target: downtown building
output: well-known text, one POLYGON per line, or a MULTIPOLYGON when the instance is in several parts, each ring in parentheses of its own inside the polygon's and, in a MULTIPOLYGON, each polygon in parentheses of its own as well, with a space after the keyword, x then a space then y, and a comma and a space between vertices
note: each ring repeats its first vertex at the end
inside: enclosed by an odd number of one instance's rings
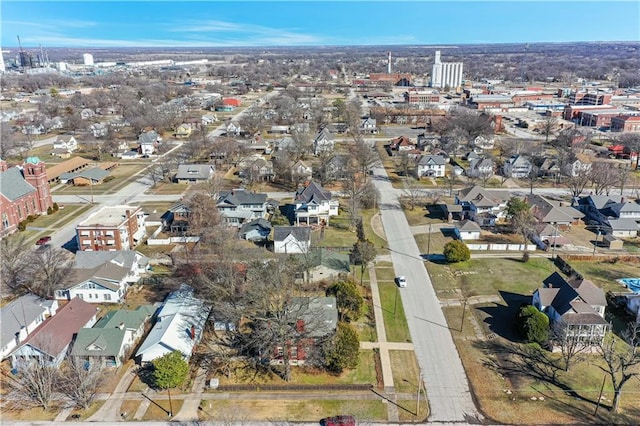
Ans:
POLYGON ((432 67, 431 82, 431 87, 438 88, 443 88, 448 87, 452 89, 456 89, 462 85, 463 66, 463 62, 441 62, 440 55, 440 51, 435 51, 435 60, 432 67))

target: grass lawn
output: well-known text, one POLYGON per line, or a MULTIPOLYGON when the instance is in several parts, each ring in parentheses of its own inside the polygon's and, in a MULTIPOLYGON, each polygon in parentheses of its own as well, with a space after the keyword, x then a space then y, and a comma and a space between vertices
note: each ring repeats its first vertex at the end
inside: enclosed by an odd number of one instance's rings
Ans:
POLYGON ((239 400, 235 399, 225 400, 203 401, 203 420, 244 421, 264 421, 264 419, 286 421, 305 421, 316 422, 325 417, 338 415, 347 413, 356 417, 358 421, 384 421, 388 420, 386 404, 378 400, 339 400, 339 394, 336 394, 336 400, 239 400))
POLYGON ((569 260, 568 263, 586 279, 590 280, 605 291, 614 291, 616 292, 625 291, 625 288, 615 280, 622 278, 640 278, 640 263, 633 263, 619 262, 613 263, 606 261, 595 261, 597 262, 569 260))
MULTIPOLYGON (((169 419, 167 414, 170 410, 170 405, 168 399, 155 399, 149 406, 149 407, 142 417, 142 420, 161 420, 165 421, 169 419)), ((179 412, 183 404, 183 400, 171 398, 171 404, 172 412, 174 416, 179 412)), ((168 393, 165 391, 158 394, 159 396, 166 397, 168 393)))
POLYGON ((124 400, 120 407, 120 413, 126 413, 126 416, 123 417, 123 420, 128 421, 133 421, 136 411, 141 404, 141 400, 124 400))
POLYGON ((171 183, 162 183, 148 190, 149 193, 157 195, 170 194, 181 194, 185 192, 189 188, 189 184, 171 183))
POLYGON ((392 350, 388 352, 390 356, 395 390, 399 393, 417 393, 418 387, 418 379, 420 372, 416 357, 413 351, 406 351, 392 350))
POLYGON ((417 422, 424 423, 429 414, 428 406, 424 399, 424 396, 421 395, 421 399, 418 405, 418 416, 415 415, 416 409, 416 400, 401 400, 397 401, 399 417, 400 422, 417 422))
POLYGON ((385 329, 387 340, 391 342, 411 342, 411 338, 406 320, 402 302, 397 285, 393 282, 379 282, 378 284, 384 320, 385 329))
POLYGON ((9 410, 3 404, 0 414, 1 423, 5 421, 53 421, 59 413, 60 409, 54 407, 49 410, 44 410, 41 408, 36 408, 21 410, 9 410))
MULTIPOLYGON (((446 243, 454 240, 452 233, 448 232, 448 228, 444 228, 439 230, 433 229, 431 233, 423 233, 415 235, 415 239, 421 253, 436 254, 441 254, 446 243)), ((451 229, 453 229, 453 225, 451 225, 451 229)))
POLYGON ((496 295, 500 292, 507 292, 522 295, 529 295, 542 285, 542 280, 557 270, 548 258, 532 258, 526 263, 521 262, 519 258, 509 259, 487 258, 480 258, 454 264, 440 264, 432 262, 426 264, 435 290, 439 297, 447 298, 450 293, 459 290, 467 297, 496 295))
POLYGON ((87 419, 97 412, 104 404, 105 401, 96 401, 90 404, 89 408, 85 410, 77 408, 73 410, 67 418, 67 420, 79 421, 83 421, 87 419), (77 419, 73 419, 74 414, 79 416, 77 419))
POLYGON ((111 175, 113 179, 98 185, 88 186, 82 186, 64 185, 56 190, 54 194, 81 194, 89 196, 92 192, 95 195, 115 192, 117 190, 122 186, 128 184, 131 177, 140 170, 140 166, 132 164, 121 164, 111 171, 111 175))
POLYGON ((362 214, 365 237, 374 244, 378 254, 384 254, 388 253, 388 249, 383 249, 380 247, 386 246, 386 241, 384 237, 384 232, 378 215, 375 219, 374 216, 378 213, 372 209, 362 210, 362 214), (376 232, 374 232, 373 226, 377 227, 376 232))

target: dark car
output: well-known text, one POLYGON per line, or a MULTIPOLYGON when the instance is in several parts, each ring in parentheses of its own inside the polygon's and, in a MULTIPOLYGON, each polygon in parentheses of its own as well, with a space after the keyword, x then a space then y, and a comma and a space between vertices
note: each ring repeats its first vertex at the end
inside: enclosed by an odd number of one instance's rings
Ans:
POLYGON ((340 416, 328 417, 320 420, 320 426, 356 426, 356 421, 354 417, 349 415, 338 415, 340 416))
POLYGON ((51 236, 45 236, 41 238, 36 242, 36 245, 44 245, 51 241, 51 236))

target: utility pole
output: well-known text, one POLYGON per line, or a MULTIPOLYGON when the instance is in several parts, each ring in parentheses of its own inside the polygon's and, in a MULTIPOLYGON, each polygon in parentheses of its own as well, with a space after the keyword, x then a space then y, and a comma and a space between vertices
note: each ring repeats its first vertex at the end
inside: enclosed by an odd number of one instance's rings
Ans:
POLYGON ((430 244, 432 228, 432 224, 429 224, 428 242, 427 249, 427 260, 428 260, 430 253, 430 244))
POLYGON ((419 413, 419 410, 420 396, 422 384, 422 374, 420 371, 418 378, 418 386, 416 402, 416 409, 415 413, 416 419, 419 413))
POLYGON ((598 245, 598 240, 600 236, 600 228, 598 225, 598 229, 595 241, 594 242, 594 246, 592 256, 595 256, 596 249, 598 245))

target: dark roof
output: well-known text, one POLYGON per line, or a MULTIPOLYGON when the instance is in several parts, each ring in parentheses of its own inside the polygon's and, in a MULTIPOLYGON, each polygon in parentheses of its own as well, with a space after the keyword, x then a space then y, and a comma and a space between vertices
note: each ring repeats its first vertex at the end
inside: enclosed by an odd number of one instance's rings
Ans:
POLYGON ((33 192, 35 192, 35 188, 25 180, 21 170, 17 167, 12 167, 0 174, 0 194, 6 197, 9 201, 13 201, 33 192))
POLYGON ((311 235, 311 227, 301 226, 274 226, 274 241, 284 241, 290 234, 299 241, 310 241, 311 235))
POLYGON ((544 280, 543 279, 544 288, 538 290, 541 302, 545 305, 551 305, 559 315, 563 316, 568 313, 586 314, 593 313, 597 314, 591 306, 606 306, 606 299, 603 291, 588 280, 573 280, 570 282, 566 281, 558 272, 555 272, 544 280))
POLYGON ((292 297, 289 307, 290 312, 295 316, 296 320, 302 320, 304 323, 305 334, 311 337, 320 337, 325 336, 331 333, 336 329, 338 320, 338 314, 336 298, 332 296, 330 297, 292 297))
POLYGON ((296 192, 295 197, 296 202, 304 204, 308 204, 314 201, 317 203, 328 200, 331 200, 332 197, 331 192, 325 190, 318 184, 314 181, 310 181, 306 187, 300 189, 296 192))
POLYGON ((423 155, 418 162, 418 165, 436 164, 437 165, 445 165, 446 163, 445 159, 441 156, 437 155, 423 155))
POLYGON ((271 230, 272 226, 270 222, 263 218, 259 218, 249 222, 245 222, 241 227, 239 232, 241 235, 246 233, 255 228, 261 228, 267 230, 271 230))
POLYGON ((249 192, 243 189, 234 189, 230 191, 225 191, 221 192, 220 196, 217 201, 217 205, 226 205, 235 206, 242 205, 261 204, 266 203, 267 195, 263 193, 259 193, 249 192))

